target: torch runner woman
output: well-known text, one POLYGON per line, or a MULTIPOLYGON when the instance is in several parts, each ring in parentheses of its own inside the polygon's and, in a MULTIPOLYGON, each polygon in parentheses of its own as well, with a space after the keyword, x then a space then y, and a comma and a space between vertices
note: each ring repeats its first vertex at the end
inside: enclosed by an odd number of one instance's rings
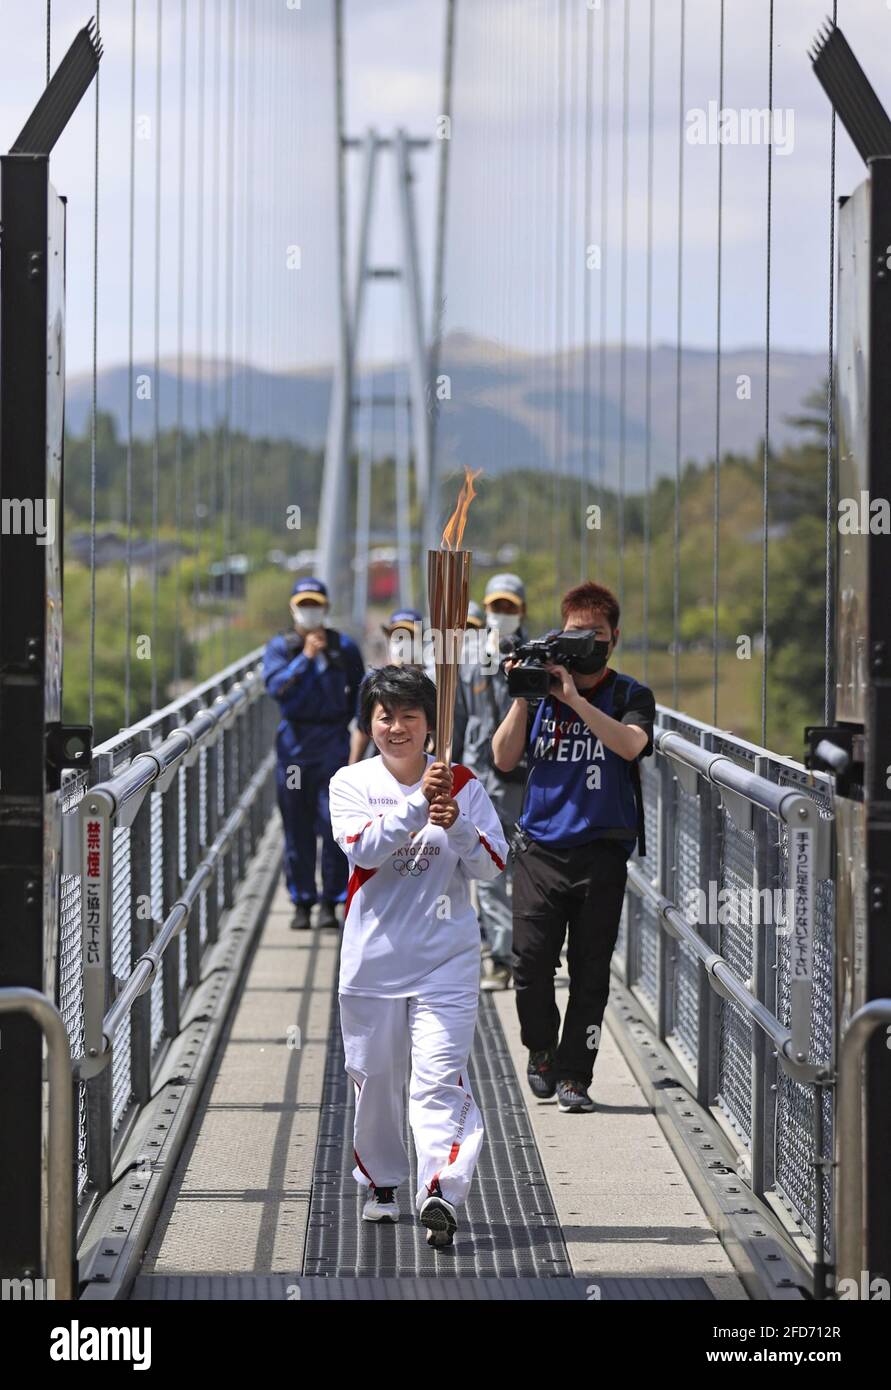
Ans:
POLYGON ((436 687, 422 670, 388 665, 368 675, 362 688, 360 720, 382 755, 339 769, 330 780, 329 799, 333 834, 350 865, 339 977, 339 1000, 346 1069, 355 1086, 354 1157, 356 1182, 370 1191, 362 1209, 365 1221, 397 1221, 397 1190, 411 1172, 403 1140, 404 1086, 409 1082, 409 1121, 417 1156, 418 1186, 413 1200, 430 1245, 451 1245, 457 1225, 457 1210, 466 1199, 483 1140, 483 1120, 468 1079, 468 1062, 476 1021, 479 987, 479 926, 468 895, 470 879, 494 879, 504 868, 507 850, 500 822, 484 788, 468 769, 437 760, 424 750, 436 721, 436 687))

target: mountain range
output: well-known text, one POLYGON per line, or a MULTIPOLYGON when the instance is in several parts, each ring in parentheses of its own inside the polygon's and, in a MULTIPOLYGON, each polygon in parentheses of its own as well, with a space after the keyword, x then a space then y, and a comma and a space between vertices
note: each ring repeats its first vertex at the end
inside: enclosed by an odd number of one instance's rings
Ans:
MULTIPOLYGON (((439 365, 440 387, 434 410, 443 476, 465 464, 494 474, 519 467, 548 471, 559 456, 566 474, 598 476, 601 446, 604 481, 616 485, 623 457, 626 490, 642 489, 646 463, 646 351, 629 343, 623 357, 619 344, 608 344, 601 359, 597 347, 560 354, 529 354, 469 334, 453 333, 442 342, 439 365)), ((204 427, 223 416, 227 403, 232 427, 268 437, 294 439, 312 450, 324 446, 331 384, 331 367, 274 372, 218 360, 184 359, 182 371, 183 428, 195 429, 200 408, 204 427)), ((673 476, 677 460, 705 462, 716 451, 716 353, 685 346, 679 358, 673 345, 655 344, 650 357, 651 476, 673 476), (676 402, 680 388, 681 418, 678 438, 676 402)), ((765 352, 761 347, 723 352, 720 373, 720 452, 753 455, 765 430, 765 352)), ((827 353, 772 350, 770 362, 770 443, 775 450, 799 437, 789 418, 800 414, 805 398, 826 380, 827 353)), ((402 365, 376 364, 360 372, 353 396, 363 403, 356 420, 356 440, 365 447, 371 436, 376 457, 393 454, 395 411, 386 398, 405 396, 408 378, 402 365), (385 398, 370 411, 367 402, 372 395, 385 398)), ((98 407, 115 417, 119 436, 126 437, 129 372, 125 364, 98 372, 98 407)), ((74 375, 67 382, 66 425, 75 435, 88 428, 92 387, 89 375, 74 375)), ((159 421, 162 430, 175 426, 177 407, 177 359, 164 357, 160 364, 159 421)), ((154 401, 134 389, 133 434, 150 438, 154 428, 154 401)), ((151 378, 152 364, 135 362, 132 379, 151 378)))

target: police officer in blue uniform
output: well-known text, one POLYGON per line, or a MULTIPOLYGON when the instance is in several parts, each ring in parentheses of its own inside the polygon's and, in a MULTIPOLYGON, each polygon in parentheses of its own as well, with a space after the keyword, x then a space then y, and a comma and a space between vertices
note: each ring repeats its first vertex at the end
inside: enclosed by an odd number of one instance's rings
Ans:
POLYGON ((310 909, 316 902, 316 836, 322 837, 321 871, 323 891, 316 925, 337 928, 336 903, 346 901, 348 862, 332 836, 328 804, 328 781, 335 771, 348 761, 350 740, 349 727, 355 713, 358 692, 365 670, 359 647, 346 635, 324 625, 329 608, 327 586, 316 577, 306 577, 295 582, 290 602, 294 630, 274 636, 265 649, 263 671, 267 692, 280 704, 282 719, 276 734, 278 802, 284 825, 286 883, 296 911, 291 925, 296 929, 310 928, 310 909))
POLYGON ((529 1051, 527 1078, 533 1094, 541 1100, 557 1095, 559 1110, 572 1114, 595 1109, 588 1094, 609 990, 610 963, 618 932, 627 875, 627 860, 636 843, 644 855, 638 759, 651 753, 655 706, 651 689, 606 665, 619 637, 619 604, 611 590, 589 581, 567 592, 561 606, 564 629, 593 630, 605 647, 571 669, 551 664, 551 692, 537 703, 517 698, 491 741, 494 764, 505 772, 516 766, 526 748, 530 768, 521 815, 511 844, 514 857, 513 905, 513 971, 522 1042, 529 1051), (553 979, 568 932, 569 995, 561 1032, 553 979))

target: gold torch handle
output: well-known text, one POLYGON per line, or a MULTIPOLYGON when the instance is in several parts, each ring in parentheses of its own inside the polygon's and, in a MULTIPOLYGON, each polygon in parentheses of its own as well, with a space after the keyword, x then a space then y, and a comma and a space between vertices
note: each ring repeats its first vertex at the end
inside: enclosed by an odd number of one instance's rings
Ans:
POLYGON ((437 697, 436 705, 435 758, 450 766, 458 676, 468 604, 471 551, 428 550, 428 599, 434 647, 437 697))

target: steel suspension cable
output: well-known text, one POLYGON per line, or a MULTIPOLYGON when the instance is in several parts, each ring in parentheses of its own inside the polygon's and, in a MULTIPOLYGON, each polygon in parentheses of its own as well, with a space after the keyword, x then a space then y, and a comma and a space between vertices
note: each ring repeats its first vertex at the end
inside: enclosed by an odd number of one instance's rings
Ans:
POLYGON ((774 0, 769 2, 768 74, 768 107, 771 123, 771 130, 767 148, 767 214, 765 334, 765 421, 762 506, 763 512, 762 564, 762 662, 761 685, 761 745, 767 747, 768 585, 769 483, 770 408, 771 288, 772 210, 773 87, 774 0))
POLYGON ((160 396, 160 304, 161 282, 161 176, 163 35, 163 0, 156 0, 156 67, 154 136, 155 140, 154 301, 154 350, 152 395, 153 405, 152 498, 152 580, 151 656, 151 709, 158 709, 158 684, 159 550, 160 396))
POLYGON ((223 629, 223 666, 228 665, 230 658, 230 641, 232 586, 230 557, 232 528, 232 424, 234 325, 233 290, 233 254, 235 191, 234 181, 235 161, 235 0, 228 0, 227 95, 227 176, 226 237, 224 263, 225 272, 225 367, 223 473, 223 547, 225 610, 223 629))
MULTIPOLYGON (((576 7, 571 9, 571 25, 569 37, 570 76, 568 107, 569 111, 568 176, 569 185, 568 222, 569 231, 567 249, 568 255, 566 357, 567 387, 564 405, 564 439, 574 437, 574 412, 571 406, 576 399, 577 360, 575 349, 576 321, 575 308, 576 302, 575 285, 579 261, 578 230, 577 168, 578 100, 578 46, 576 42, 576 7)), ((574 528, 568 528, 566 549, 568 562, 574 528)), ((564 467, 567 487, 569 483, 568 458, 564 458, 564 467)))
POLYGON ((249 7, 248 30, 248 64, 247 69, 246 108, 245 181, 246 186, 244 240, 245 267, 244 362, 243 455, 243 474, 242 493, 244 501, 243 514, 249 529, 253 520, 253 454, 252 431, 254 375, 253 362, 253 302, 255 170, 256 166, 256 6, 249 7))
MULTIPOLYGON (((834 717, 834 667, 832 645, 833 600, 834 482, 833 478, 835 418, 834 393, 834 319, 835 297, 835 194, 836 172, 836 113, 832 107, 830 134, 829 304, 828 339, 827 430, 826 478, 825 580, 825 606, 824 723, 828 725, 834 717)), ((837 0, 833 0, 832 24, 837 24, 837 0)))
POLYGON ((580 521, 581 531, 579 583, 586 578, 589 560, 589 533, 587 508, 590 483, 591 443, 590 439, 591 339, 591 280, 592 268, 589 263, 592 229, 592 153, 593 33, 593 10, 586 7, 585 58, 585 129, 584 152, 584 270, 583 293, 583 363, 582 418, 583 455, 580 473, 580 521))
POLYGON ((557 33, 555 99, 556 107, 556 133, 557 143, 555 171, 555 245, 554 395, 552 503, 552 541, 557 585, 560 589, 560 469, 562 465, 563 431, 563 377, 564 363, 561 357, 563 345, 564 275, 565 128, 564 77, 566 38, 566 15, 565 0, 559 0, 557 33))
MULTIPOLYGON (((96 491, 97 469, 98 353, 98 272, 99 266, 98 243, 99 209, 100 99, 100 76, 98 70, 95 77, 94 152, 93 252, 92 315, 91 414, 90 449, 90 596, 89 669, 89 721, 92 726, 95 722, 95 657, 96 635, 96 491)), ((96 2, 96 38, 100 39, 100 0, 96 2)))
POLYGON ((600 328, 598 419, 598 526, 595 537, 595 563, 598 571, 597 578, 601 581, 601 532, 604 521, 604 479, 606 362, 607 285, 606 279, 608 228, 609 102, 609 54, 610 46, 609 5, 603 6, 603 38, 601 88, 601 176, 599 310, 600 328))
POLYGON ((131 724, 132 603, 133 453, 134 367, 135 177, 135 151, 136 129, 135 101, 136 49, 136 0, 131 0, 130 139, 129 234, 128 307, 128 388, 126 478, 126 520, 125 597, 124 726, 131 724))
POLYGON ((653 295, 653 188, 654 166, 654 86, 655 64, 655 0, 650 0, 649 12, 648 75, 646 254, 645 323, 645 481, 643 511, 643 679, 648 684, 649 664, 650 575, 652 456, 652 317, 653 295))
MULTIPOLYGON (((215 601, 219 598, 220 588, 217 566, 218 546, 219 498, 218 494, 220 429, 219 390, 220 357, 219 338, 220 258, 220 165, 221 143, 217 137, 213 143, 211 210, 211 312, 212 390, 213 410, 210 431, 208 530, 212 571, 212 593, 215 601)), ((220 86, 222 19, 221 10, 217 7, 213 49, 213 103, 212 129, 216 133, 220 132, 220 86)), ((219 615, 215 615, 211 625, 211 649, 216 667, 220 667, 219 615)))
POLYGON ((685 29, 686 7, 685 0, 681 0, 680 15, 679 106, 678 203, 677 309, 676 412, 676 444, 673 555, 673 580, 672 701, 674 709, 678 707, 679 669, 680 547, 680 473, 682 422, 682 322, 683 300, 683 231, 684 119, 685 59, 685 29))
MULTIPOLYGON (((719 585, 720 509, 721 423, 722 292, 723 220, 723 144, 719 130, 718 147, 717 247, 716 346, 715 464, 713 508, 713 679, 712 724, 717 727, 718 716, 719 644, 719 585)), ((725 0, 720 0, 719 37, 719 119, 723 110, 725 70, 725 0)))
POLYGON ((203 321, 204 279, 205 108, 206 86, 206 0, 199 0, 198 25, 198 121, 196 167, 196 250, 195 273, 196 297, 195 307, 196 337, 195 406, 196 427, 193 454, 193 521, 194 543, 193 604, 197 618, 201 605, 201 468, 203 444, 203 321))
POLYGON ((180 682, 182 661, 180 574, 180 549, 182 525, 182 473, 184 303, 185 281, 184 269, 185 255, 185 232, 186 90, 187 24, 186 0, 180 0, 180 59, 178 224, 177 277, 177 371, 175 469, 175 489, 174 618, 174 681, 180 682))
POLYGON ((618 481, 619 485, 617 545, 618 582, 620 608, 624 611, 625 482, 625 469, 627 381, 627 344, 628 210, 629 74, 630 20, 630 0, 624 0, 623 32, 622 199, 621 263, 620 278, 620 381, 618 481))

